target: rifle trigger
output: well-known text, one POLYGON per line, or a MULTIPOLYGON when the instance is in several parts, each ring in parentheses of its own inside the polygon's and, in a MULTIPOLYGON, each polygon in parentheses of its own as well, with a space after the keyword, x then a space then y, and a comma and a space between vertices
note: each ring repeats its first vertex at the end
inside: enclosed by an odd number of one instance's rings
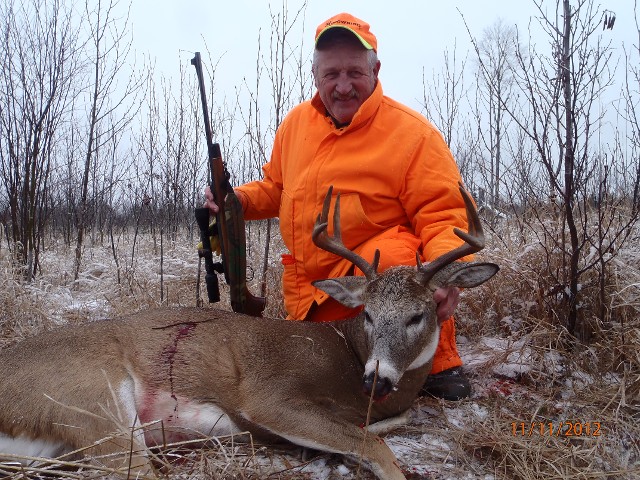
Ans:
POLYGON ((213 262, 213 267, 216 272, 220 274, 224 273, 224 268, 222 262, 215 262, 214 264, 213 262))

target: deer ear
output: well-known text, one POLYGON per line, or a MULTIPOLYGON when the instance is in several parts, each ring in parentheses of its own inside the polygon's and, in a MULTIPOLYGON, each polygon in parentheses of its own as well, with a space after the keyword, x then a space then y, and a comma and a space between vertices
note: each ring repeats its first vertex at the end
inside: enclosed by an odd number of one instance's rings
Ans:
POLYGON ((364 294, 367 282, 366 277, 354 276, 348 276, 314 281, 313 280, 312 285, 330 295, 331 297, 347 307, 354 308, 361 306, 364 302, 364 294))
POLYGON ((464 288, 471 288, 479 286, 488 280, 498 272, 499 266, 493 263, 477 263, 473 262, 463 266, 451 274, 443 283, 447 286, 454 286, 464 288))

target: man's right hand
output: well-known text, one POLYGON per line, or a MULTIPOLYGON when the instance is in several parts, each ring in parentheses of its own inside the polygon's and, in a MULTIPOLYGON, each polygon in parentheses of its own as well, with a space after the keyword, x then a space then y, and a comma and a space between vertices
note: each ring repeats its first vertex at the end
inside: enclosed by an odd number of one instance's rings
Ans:
POLYGON ((218 205, 215 203, 213 193, 208 185, 205 189, 205 200, 202 207, 208 208, 212 216, 218 213, 219 209, 218 205))
POLYGON ((436 309, 438 324, 440 325, 452 316, 459 302, 460 290, 458 287, 449 286, 447 287, 441 287, 435 290, 433 297, 437 305, 437 311, 436 309))

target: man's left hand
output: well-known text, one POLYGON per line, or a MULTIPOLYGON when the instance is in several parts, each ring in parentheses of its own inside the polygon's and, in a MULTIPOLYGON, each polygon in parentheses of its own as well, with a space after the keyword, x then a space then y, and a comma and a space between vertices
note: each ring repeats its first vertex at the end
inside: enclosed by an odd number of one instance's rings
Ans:
POLYGON ((438 322, 439 325, 452 316, 459 302, 460 292, 460 288, 451 286, 449 287, 441 287, 436 290, 433 295, 433 298, 437 305, 437 310, 436 310, 438 322))

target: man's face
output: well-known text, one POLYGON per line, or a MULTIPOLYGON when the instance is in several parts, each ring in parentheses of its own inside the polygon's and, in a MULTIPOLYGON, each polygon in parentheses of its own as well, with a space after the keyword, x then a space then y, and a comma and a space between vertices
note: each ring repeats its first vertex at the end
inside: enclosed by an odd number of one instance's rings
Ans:
POLYGON ((343 44, 337 44, 327 49, 318 51, 315 58, 316 66, 314 70, 315 83, 322 101, 330 115, 340 124, 348 124, 359 108, 375 89, 380 63, 379 62, 372 68, 368 60, 367 51, 357 45, 343 44))

